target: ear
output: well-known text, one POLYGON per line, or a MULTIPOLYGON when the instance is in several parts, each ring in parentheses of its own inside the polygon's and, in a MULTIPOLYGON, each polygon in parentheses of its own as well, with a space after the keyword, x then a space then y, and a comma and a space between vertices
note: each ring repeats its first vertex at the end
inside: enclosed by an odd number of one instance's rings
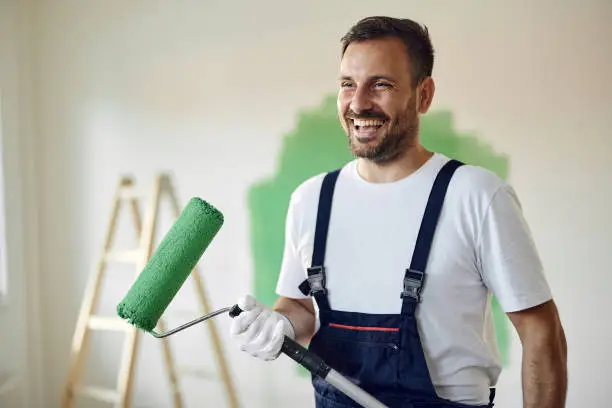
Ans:
POLYGON ((427 77, 418 85, 417 90, 418 112, 422 114, 426 113, 431 105, 434 96, 435 90, 435 84, 433 78, 427 77))

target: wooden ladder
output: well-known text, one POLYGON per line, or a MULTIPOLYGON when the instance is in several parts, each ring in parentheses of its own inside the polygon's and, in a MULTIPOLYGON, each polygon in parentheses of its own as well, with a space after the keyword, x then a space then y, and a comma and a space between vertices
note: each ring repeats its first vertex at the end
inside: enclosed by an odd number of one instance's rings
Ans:
MULTIPOLYGON (((136 263, 136 277, 144 268, 153 252, 161 197, 165 193, 170 200, 174 219, 178 217, 181 211, 168 174, 157 174, 143 225, 139 211, 138 196, 134 190, 134 179, 128 176, 121 176, 116 188, 101 257, 95 272, 91 274, 80 310, 72 341, 69 371, 62 399, 62 408, 74 408, 77 394, 113 404, 115 408, 131 408, 135 366, 135 358, 139 344, 139 337, 142 332, 118 317, 103 317, 96 314, 100 290, 108 263, 113 262, 121 262, 136 263), (88 347, 89 335, 92 330, 125 332, 125 336, 116 389, 110 389, 93 386, 84 386, 80 381, 88 347), (129 205, 135 229, 140 239, 139 247, 132 250, 113 250, 112 246, 120 210, 125 203, 129 205)), ((208 327, 217 363, 227 396, 228 406, 232 408, 238 408, 237 398, 215 325, 212 319, 204 322, 208 327)), ((183 400, 180 390, 177 371, 172 355, 168 338, 161 338, 164 360, 173 396, 174 408, 183 408, 183 400)), ((205 314, 211 311, 202 280, 196 266, 191 274, 202 309, 205 314)), ((162 316, 156 328, 159 333, 167 330, 162 316)))

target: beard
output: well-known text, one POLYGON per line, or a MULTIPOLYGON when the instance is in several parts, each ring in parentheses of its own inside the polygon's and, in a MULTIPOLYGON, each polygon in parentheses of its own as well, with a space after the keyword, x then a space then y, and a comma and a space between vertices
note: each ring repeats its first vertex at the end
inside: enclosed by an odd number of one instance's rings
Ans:
POLYGON ((351 110, 345 115, 345 121, 349 146, 354 157, 363 158, 378 164, 383 164, 388 163, 398 158, 415 145, 419 130, 419 119, 415 108, 416 100, 411 98, 406 109, 398 115, 392 119, 382 113, 371 111, 364 111, 359 114, 357 114, 351 110), (382 136, 377 144, 373 146, 364 145, 354 131, 352 119, 377 119, 384 120, 383 128, 387 128, 382 136))

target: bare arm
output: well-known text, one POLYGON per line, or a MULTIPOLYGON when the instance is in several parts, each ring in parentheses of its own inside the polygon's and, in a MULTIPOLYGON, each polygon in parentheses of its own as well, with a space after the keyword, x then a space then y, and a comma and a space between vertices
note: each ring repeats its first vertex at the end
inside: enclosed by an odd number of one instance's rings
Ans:
POLYGON ((522 357, 522 379, 524 408, 565 408, 567 384, 567 346, 564 333, 555 304, 552 300, 541 305, 523 311, 508 313, 509 318, 516 329, 521 341, 523 350, 522 357))
POLYGON ((287 316, 293 325, 295 333, 295 340, 302 345, 308 344, 314 332, 315 324, 315 313, 312 299, 295 299, 284 297, 280 297, 275 304, 273 309, 287 316))

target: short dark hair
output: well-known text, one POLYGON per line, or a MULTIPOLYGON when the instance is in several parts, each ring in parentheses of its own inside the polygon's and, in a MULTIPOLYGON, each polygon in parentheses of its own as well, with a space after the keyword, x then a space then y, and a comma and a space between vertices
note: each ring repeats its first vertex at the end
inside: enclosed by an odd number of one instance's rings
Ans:
POLYGON ((352 26, 346 34, 341 38, 342 46, 342 57, 350 43, 360 41, 392 37, 400 39, 404 44, 412 64, 413 85, 417 85, 425 78, 432 75, 434 59, 434 52, 433 48, 427 27, 409 19, 402 19, 383 16, 370 16, 362 19, 352 26))

